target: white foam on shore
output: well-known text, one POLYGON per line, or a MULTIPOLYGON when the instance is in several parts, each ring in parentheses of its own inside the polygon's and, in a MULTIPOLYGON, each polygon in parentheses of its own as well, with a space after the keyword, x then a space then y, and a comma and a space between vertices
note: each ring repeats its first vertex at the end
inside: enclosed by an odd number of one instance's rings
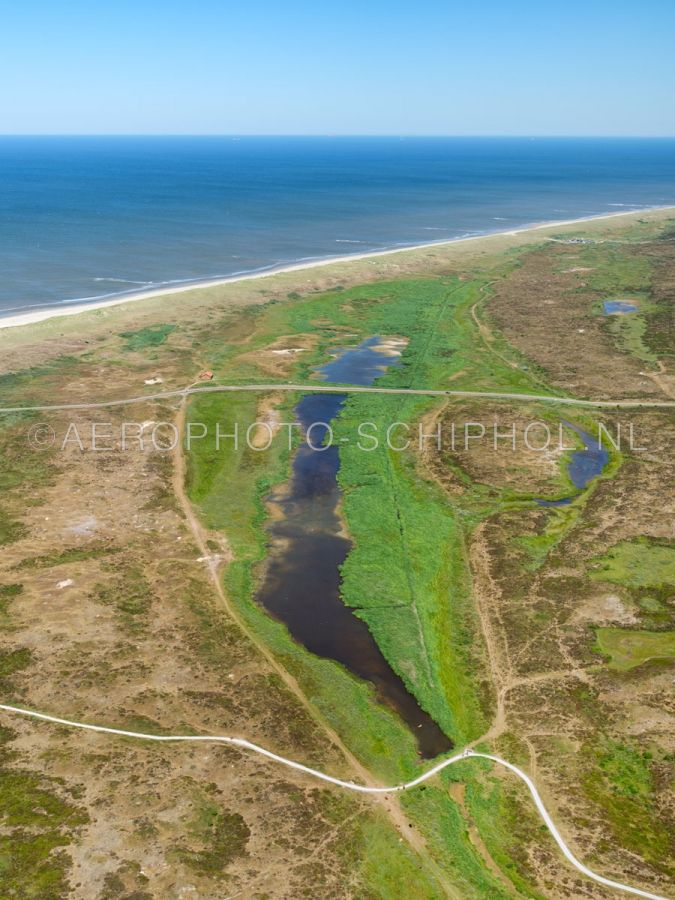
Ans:
POLYGON ((252 271, 238 272, 228 276, 201 280, 180 279, 164 282, 158 287, 145 290, 124 292, 60 302, 51 306, 3 317, 0 310, 0 329, 29 325, 57 317, 67 316, 157 297, 244 281, 261 279, 275 275, 329 266, 335 263, 344 263, 467 242, 502 236, 515 236, 522 233, 632 215, 663 210, 675 210, 675 205, 645 207, 628 211, 604 213, 564 220, 552 220, 520 226, 506 231, 489 231, 452 238, 338 256, 320 257, 307 257, 288 265, 271 265, 252 271))
POLYGON ((95 277, 92 281, 99 282, 124 283, 128 284, 143 285, 148 285, 153 283, 152 281, 144 280, 135 280, 123 278, 113 277, 95 277))

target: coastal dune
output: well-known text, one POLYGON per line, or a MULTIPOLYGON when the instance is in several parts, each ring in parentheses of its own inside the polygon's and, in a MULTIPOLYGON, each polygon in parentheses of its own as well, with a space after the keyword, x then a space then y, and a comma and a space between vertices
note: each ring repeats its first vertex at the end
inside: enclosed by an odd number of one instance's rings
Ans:
POLYGON ((265 279, 283 274, 322 268, 365 260, 414 253, 418 251, 460 245, 485 243, 486 248, 497 239, 512 238, 517 243, 524 238, 564 227, 601 222, 612 219, 623 219, 630 220, 647 214, 660 216, 675 212, 675 206, 655 207, 562 220, 550 220, 513 229, 388 249, 330 257, 216 279, 190 282, 179 286, 174 285, 111 296, 86 302, 67 302, 42 309, 19 312, 0 318, 0 329, 24 326, 56 318, 76 315, 84 312, 128 304, 141 300, 179 294, 228 284, 265 279))

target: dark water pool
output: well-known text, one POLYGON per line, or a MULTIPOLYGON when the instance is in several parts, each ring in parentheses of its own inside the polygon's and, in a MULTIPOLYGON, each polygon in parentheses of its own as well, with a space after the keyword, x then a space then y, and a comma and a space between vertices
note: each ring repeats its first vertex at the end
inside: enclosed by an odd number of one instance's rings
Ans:
POLYGON ((333 382, 341 382, 359 385, 370 385, 391 366, 400 365, 400 354, 393 352, 388 353, 384 352, 387 347, 391 346, 392 342, 384 342, 378 335, 365 340, 355 348, 343 348, 338 351, 332 360, 317 369, 325 381, 333 382))
MULTIPOLYGON (((423 758, 431 758, 452 748, 453 744, 429 715, 423 711, 397 674, 391 669, 366 625, 340 600, 340 568, 351 547, 351 541, 344 535, 338 511, 340 492, 336 478, 340 463, 338 447, 320 448, 327 429, 315 425, 311 434, 312 447, 305 441, 295 454, 290 482, 274 492, 270 499, 279 514, 268 524, 269 558, 265 577, 257 599, 273 616, 286 624, 292 636, 313 654, 338 661, 355 675, 372 683, 381 702, 396 712, 412 730, 423 758)), ((379 338, 370 338, 356 348, 343 351, 332 361, 319 370, 326 380, 370 385, 388 366, 398 364, 398 356, 381 352, 379 338)), ((320 422, 329 423, 338 415, 346 399, 345 395, 308 394, 302 398, 294 411, 305 432, 309 425, 320 422)))
POLYGON ((539 505, 543 507, 550 508, 562 507, 571 504, 573 497, 568 497, 560 499, 554 500, 537 499, 536 502, 539 505))
MULTIPOLYGON (((600 446, 598 438, 591 435, 580 428, 563 419, 563 425, 572 430, 581 438, 584 444, 584 449, 572 453, 568 467, 568 473, 573 484, 581 492, 592 480, 600 475, 609 460, 609 452, 600 446)), ((549 507, 556 507, 568 505, 577 495, 575 495, 557 500, 550 501, 542 499, 536 501, 540 506, 549 507)))
POLYGON ((601 447, 597 438, 567 421, 563 421, 564 425, 574 431, 582 440, 584 444, 584 449, 573 453, 568 466, 568 473, 575 487, 580 490, 585 488, 592 480, 600 475, 609 460, 609 452, 601 447))
POLYGON ((616 314, 622 314, 631 313, 637 311, 637 307, 635 304, 624 301, 604 301, 603 306, 605 315, 616 314))

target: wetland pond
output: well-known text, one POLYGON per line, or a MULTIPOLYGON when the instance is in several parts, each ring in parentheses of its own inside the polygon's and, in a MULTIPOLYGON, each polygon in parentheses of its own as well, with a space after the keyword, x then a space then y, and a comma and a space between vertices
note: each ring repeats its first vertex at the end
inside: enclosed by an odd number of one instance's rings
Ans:
POLYGON ((605 315, 627 314, 637 311, 637 306, 633 303, 625 301, 605 300, 603 303, 603 310, 605 315))
MULTIPOLYGON (((274 491, 268 498, 275 512, 268 524, 268 565, 257 598, 269 613, 285 624, 294 639, 317 656, 337 661, 356 677, 369 681, 374 687, 379 701, 394 711, 410 728, 422 757, 431 758, 452 748, 453 744, 429 715, 423 711, 402 680, 390 667, 364 621, 342 602, 340 595, 340 569, 352 546, 339 514, 341 494, 337 480, 340 463, 338 446, 321 447, 327 431, 322 423, 331 424, 348 398, 341 394, 307 394, 295 406, 295 414, 304 434, 312 424, 311 445, 305 440, 295 453, 290 481, 274 491)), ((369 386, 391 366, 400 364, 400 343, 373 336, 354 348, 341 350, 332 361, 318 369, 324 380, 369 386)))
MULTIPOLYGON (((601 474, 609 460, 609 453, 600 445, 599 440, 580 428, 563 419, 562 424, 576 433, 581 439, 585 448, 572 453, 567 469, 570 479, 579 492, 586 488, 590 482, 601 474)), ((549 507, 558 507, 570 504, 578 494, 552 501, 541 499, 536 501, 540 506, 549 507)))

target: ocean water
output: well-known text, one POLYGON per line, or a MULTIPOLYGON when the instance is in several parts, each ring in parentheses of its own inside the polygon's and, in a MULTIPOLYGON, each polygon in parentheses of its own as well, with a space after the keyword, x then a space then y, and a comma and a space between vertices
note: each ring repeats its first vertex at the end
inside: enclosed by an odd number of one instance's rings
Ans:
POLYGON ((343 255, 513 228, 533 222, 622 211, 637 207, 675 204, 675 139, 382 138, 148 137, 0 137, 0 313, 91 299, 173 283, 196 281, 280 266, 294 261, 343 255))

